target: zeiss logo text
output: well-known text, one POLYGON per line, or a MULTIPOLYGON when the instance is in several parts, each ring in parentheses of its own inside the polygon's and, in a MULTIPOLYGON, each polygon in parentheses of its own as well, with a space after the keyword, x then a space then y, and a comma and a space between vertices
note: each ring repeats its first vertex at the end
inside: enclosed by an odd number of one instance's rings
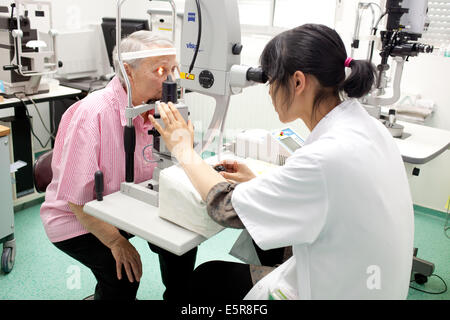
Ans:
POLYGON ((195 22, 195 13, 189 12, 188 15, 188 22, 191 22, 189 21, 195 22))

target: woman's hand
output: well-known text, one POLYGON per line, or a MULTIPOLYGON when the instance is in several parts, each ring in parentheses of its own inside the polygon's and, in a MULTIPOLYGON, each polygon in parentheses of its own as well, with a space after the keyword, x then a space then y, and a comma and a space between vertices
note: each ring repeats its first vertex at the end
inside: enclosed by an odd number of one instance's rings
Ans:
POLYGON ((249 167, 242 163, 240 163, 234 160, 224 160, 217 164, 216 166, 220 165, 224 167, 226 171, 221 171, 220 173, 225 179, 234 181, 239 183, 248 181, 256 177, 249 167))
POLYGON ((116 266, 117 276, 120 281, 122 278, 122 267, 124 267, 129 281, 132 282, 136 281, 139 282, 142 275, 142 263, 139 254, 132 244, 126 239, 122 236, 120 236, 111 244, 110 249, 114 258, 116 262, 116 266))
POLYGON ((193 150, 194 132, 193 126, 190 120, 186 123, 176 107, 169 101, 169 104, 161 103, 158 107, 159 113, 164 124, 163 128, 150 113, 148 117, 154 127, 160 134, 170 152, 179 160, 182 155, 187 151, 193 150))

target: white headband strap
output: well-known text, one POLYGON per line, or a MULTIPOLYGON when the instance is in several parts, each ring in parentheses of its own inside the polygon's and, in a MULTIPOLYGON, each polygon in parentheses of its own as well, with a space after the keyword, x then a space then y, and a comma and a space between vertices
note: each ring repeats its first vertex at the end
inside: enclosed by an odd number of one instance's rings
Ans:
POLYGON ((124 61, 145 58, 150 57, 161 56, 172 55, 176 55, 176 49, 174 48, 160 48, 156 49, 146 50, 140 51, 121 53, 122 59, 124 61))

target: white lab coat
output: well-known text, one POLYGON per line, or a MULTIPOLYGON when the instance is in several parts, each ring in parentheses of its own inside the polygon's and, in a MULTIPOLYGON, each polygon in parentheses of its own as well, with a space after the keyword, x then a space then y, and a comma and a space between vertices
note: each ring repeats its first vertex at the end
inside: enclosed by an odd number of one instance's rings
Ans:
POLYGON ((285 165, 270 173, 238 185, 232 195, 232 205, 255 242, 264 250, 293 245, 293 257, 257 283, 247 295, 245 299, 267 299, 269 290, 279 285, 291 287, 299 299, 403 299, 407 298, 413 255, 414 216, 412 200, 404 165, 396 143, 387 130, 380 122, 369 115, 356 99, 351 99, 343 102, 324 117, 312 131, 304 146, 296 151, 287 161, 285 165))

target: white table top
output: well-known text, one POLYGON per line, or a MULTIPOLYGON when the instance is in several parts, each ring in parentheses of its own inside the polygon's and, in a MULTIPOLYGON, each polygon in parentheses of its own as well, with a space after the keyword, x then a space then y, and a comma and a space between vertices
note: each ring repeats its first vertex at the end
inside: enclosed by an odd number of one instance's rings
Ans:
POLYGON ((419 164, 423 164, 433 159, 450 148, 450 131, 449 131, 401 121, 396 122, 404 127, 404 133, 412 135, 404 139, 396 138, 395 141, 396 141, 402 155, 404 161, 408 163, 419 164))
MULTIPOLYGON (((188 230, 169 221, 159 217, 159 208, 134 199, 118 191, 117 192, 103 197, 103 201, 99 201, 95 200, 87 203, 84 207, 85 212, 136 236, 138 236, 149 242, 177 255, 181 255, 196 247, 207 239, 199 234, 188 230)), ((217 163, 217 156, 206 159, 209 164, 217 163)), ((223 153, 223 159, 236 158, 235 156, 229 153, 223 153)))
MULTIPOLYGON (((40 100, 45 100, 64 96, 80 94, 81 90, 71 88, 59 85, 58 86, 52 87, 48 93, 44 93, 40 94, 32 95, 30 97, 37 102, 40 100)), ((4 99, 4 101, 0 103, 0 108, 5 107, 5 105, 18 103, 21 101, 17 98, 7 98, 9 99, 4 99)), ((25 97, 23 100, 26 102, 29 100, 25 97)))
POLYGON ((119 192, 103 197, 103 201, 94 200, 88 203, 84 206, 84 211, 100 219, 136 236, 138 236, 174 254, 181 255, 196 247, 201 243, 206 240, 203 236, 183 228, 173 223, 159 217, 158 208, 132 198, 119 192))

